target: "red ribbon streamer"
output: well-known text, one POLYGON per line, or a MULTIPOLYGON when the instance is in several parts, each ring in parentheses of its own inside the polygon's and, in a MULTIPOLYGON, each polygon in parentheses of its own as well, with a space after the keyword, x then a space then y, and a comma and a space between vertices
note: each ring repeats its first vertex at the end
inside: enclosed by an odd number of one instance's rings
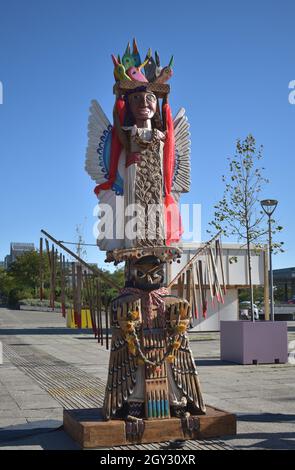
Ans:
POLYGON ((166 233, 166 243, 168 246, 173 242, 178 242, 183 232, 182 224, 178 206, 175 201, 171 193, 172 187, 173 177, 175 166, 175 145, 174 128, 172 115, 170 105, 166 102, 163 107, 163 112, 165 115, 166 127, 167 133, 164 148, 164 156, 163 160, 164 172, 164 186, 165 196, 164 200, 166 233))

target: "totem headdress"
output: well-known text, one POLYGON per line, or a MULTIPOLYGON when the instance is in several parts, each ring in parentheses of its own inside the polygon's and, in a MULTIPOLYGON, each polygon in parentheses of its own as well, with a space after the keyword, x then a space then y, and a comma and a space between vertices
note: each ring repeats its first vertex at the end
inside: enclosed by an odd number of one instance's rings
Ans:
MULTIPOLYGON (((190 145, 187 119, 183 107, 173 120, 168 98, 170 91, 170 86, 166 83, 173 74, 173 55, 166 67, 161 67, 159 54, 155 51, 155 59, 149 49, 142 63, 136 41, 134 38, 132 53, 129 42, 122 58, 112 55, 115 83, 113 91, 116 96, 115 110, 121 125, 123 127, 126 113, 126 105, 125 96, 139 89, 153 92, 158 100, 162 100, 162 110, 161 117, 163 129, 166 133, 163 161, 164 199, 166 214, 166 240, 168 244, 174 241, 179 241, 181 234, 180 224, 174 224, 175 230, 170 230, 171 220, 180 220, 177 205, 180 192, 188 192, 190 184, 190 145)), ((95 137, 97 140, 98 124, 99 120, 104 123, 104 130, 100 129, 101 141, 96 145, 89 135, 89 143, 86 160, 86 169, 94 180, 98 183, 94 190, 96 195, 100 197, 102 191, 112 190, 117 194, 123 194, 123 179, 118 170, 119 160, 122 149, 121 143, 115 126, 111 126, 105 115, 97 102, 93 102, 89 124, 89 131, 91 135, 97 128, 95 137), (95 167, 95 160, 100 166, 100 172, 95 167)))

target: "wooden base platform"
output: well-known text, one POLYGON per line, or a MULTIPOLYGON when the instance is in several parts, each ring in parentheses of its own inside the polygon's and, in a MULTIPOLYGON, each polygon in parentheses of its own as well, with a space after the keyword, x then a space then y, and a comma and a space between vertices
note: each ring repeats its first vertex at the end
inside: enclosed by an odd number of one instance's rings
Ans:
POLYGON ((81 448, 89 448, 108 447, 143 443, 162 442, 179 439, 181 440, 210 438, 236 434, 236 416, 233 414, 208 406, 206 415, 200 415, 197 417, 199 422, 198 430, 194 430, 193 435, 184 434, 180 418, 173 418, 157 420, 145 420, 145 429, 141 440, 135 440, 131 441, 126 439, 125 424, 124 420, 116 420, 104 421, 101 412, 99 408, 94 409, 64 410, 63 421, 65 431, 79 444, 81 448))

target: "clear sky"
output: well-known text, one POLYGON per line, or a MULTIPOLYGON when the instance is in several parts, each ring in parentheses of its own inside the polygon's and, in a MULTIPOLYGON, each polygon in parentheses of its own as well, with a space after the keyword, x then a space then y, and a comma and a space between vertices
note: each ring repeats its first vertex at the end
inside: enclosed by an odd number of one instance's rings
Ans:
MULTIPOLYGON (((87 120, 90 100, 96 97, 110 118, 113 104, 113 70, 110 53, 123 53, 128 40, 136 36, 143 57, 149 47, 159 51, 163 64, 174 54, 174 75, 171 80, 171 102, 174 112, 184 105, 191 124, 192 154, 192 190, 182 201, 202 204, 202 227, 204 239, 208 221, 212 218, 214 204, 221 196, 224 189, 220 179, 227 166, 226 157, 233 153, 236 139, 245 137, 250 131, 264 147, 265 165, 271 183, 261 196, 279 199, 276 215, 284 230, 282 237, 287 252, 274 258, 274 268, 295 266, 294 179, 295 175, 294 142, 295 106, 288 102, 288 83, 295 78, 295 4, 294 0, 204 0, 160 1, 136 2, 85 0, 0 0, 0 80, 3 86, 4 101, 0 106, 0 156, 1 160, 0 205, 0 260, 8 253, 10 241, 38 242, 40 229, 44 228, 61 240, 75 240, 75 225, 84 224, 83 235, 86 242, 93 242, 92 227, 94 220, 92 213, 95 202, 93 191, 94 184, 84 170, 84 158, 87 141, 87 120)), ((101 262, 104 257, 94 248, 89 248, 87 260, 101 262)))

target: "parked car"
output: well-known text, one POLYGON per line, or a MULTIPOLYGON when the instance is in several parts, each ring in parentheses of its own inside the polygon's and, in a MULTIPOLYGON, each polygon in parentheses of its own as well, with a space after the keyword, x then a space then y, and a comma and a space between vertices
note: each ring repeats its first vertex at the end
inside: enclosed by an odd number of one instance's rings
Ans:
MULTIPOLYGON (((246 319, 250 320, 251 318, 251 310, 250 312, 251 305, 250 301, 244 301, 240 303, 239 307, 240 319, 246 319)), ((255 320, 259 320, 259 313, 261 313, 261 311, 256 304, 253 304, 254 318, 255 320)))
POLYGON ((295 296, 292 297, 292 298, 288 300, 288 304, 295 304, 295 296))

